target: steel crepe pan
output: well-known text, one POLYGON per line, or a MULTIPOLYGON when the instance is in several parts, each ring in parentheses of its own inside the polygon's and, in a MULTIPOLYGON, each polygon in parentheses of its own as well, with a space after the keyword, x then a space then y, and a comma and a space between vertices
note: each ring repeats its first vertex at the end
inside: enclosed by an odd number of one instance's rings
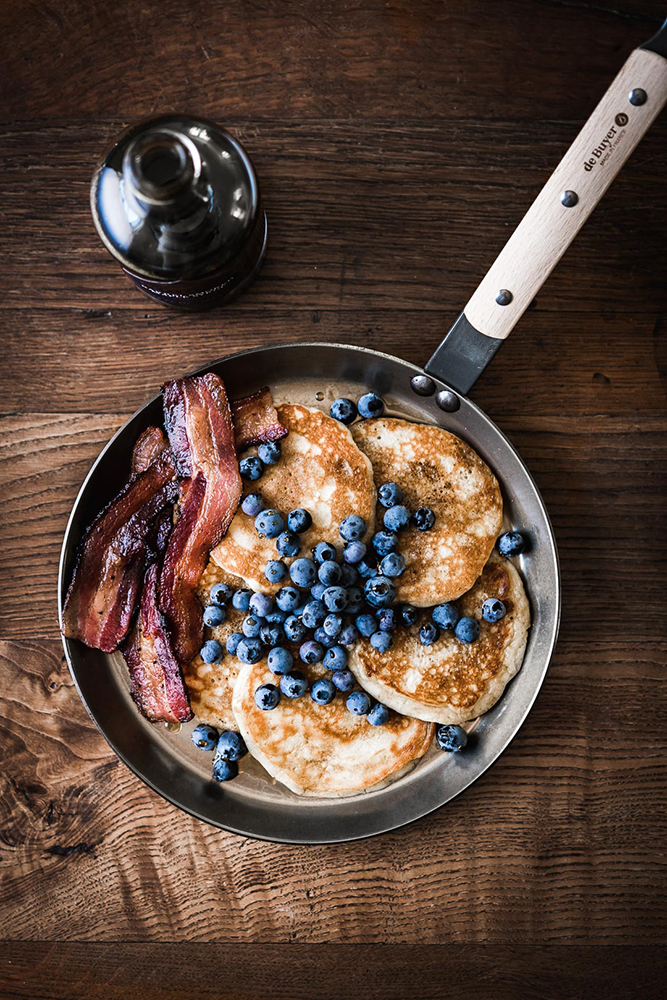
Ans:
MULTIPOLYGON (((129 680, 122 656, 93 650, 76 641, 64 640, 65 653, 74 681, 90 716, 118 756, 151 788, 192 815, 237 834, 294 844, 340 842, 386 832, 427 814, 460 793, 489 767, 517 733, 540 689, 555 645, 559 622, 560 588, 557 553, 551 525, 536 486, 522 460, 502 433, 466 395, 667 99, 667 25, 646 47, 634 51, 465 309, 423 370, 381 352, 349 346, 308 343, 263 348, 231 355, 201 369, 218 372, 233 399, 269 384, 277 402, 289 401, 324 407, 339 395, 355 398, 370 388, 383 396, 389 413, 442 426, 468 441, 493 469, 503 489, 506 525, 522 528, 530 542, 519 562, 531 604, 532 624, 523 667, 494 708, 472 725, 472 735, 465 753, 447 755, 432 749, 413 769, 386 786, 350 797, 328 799, 300 797, 270 780, 257 763, 246 757, 240 777, 224 786, 210 780, 211 756, 195 749, 189 738, 192 722, 176 734, 141 717, 129 696, 129 680)), ((161 399, 157 395, 126 422, 99 455, 76 499, 65 534, 59 574, 60 615, 77 548, 85 528, 127 477, 132 446, 143 428, 162 421, 161 399)))

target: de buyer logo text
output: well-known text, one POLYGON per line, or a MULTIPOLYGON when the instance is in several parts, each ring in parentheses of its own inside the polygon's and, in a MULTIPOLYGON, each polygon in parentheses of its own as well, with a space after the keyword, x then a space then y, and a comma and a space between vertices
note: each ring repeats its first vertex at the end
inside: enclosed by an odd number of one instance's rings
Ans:
POLYGON ((624 113, 618 113, 615 117, 614 122, 601 143, 591 151, 591 156, 584 162, 584 168, 587 172, 591 170, 600 162, 605 162, 610 152, 617 144, 624 133, 618 129, 623 130, 628 123, 629 119, 628 115, 624 113))

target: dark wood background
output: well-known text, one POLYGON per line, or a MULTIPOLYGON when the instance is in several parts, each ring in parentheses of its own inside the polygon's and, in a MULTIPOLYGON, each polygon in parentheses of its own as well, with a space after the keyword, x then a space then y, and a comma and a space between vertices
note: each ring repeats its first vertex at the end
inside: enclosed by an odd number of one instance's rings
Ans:
POLYGON ((614 4, 535 0, 367 0, 363 3, 189 0, 6 0, 0 5, 1 75, 0 477, 0 617, 2 664, 0 699, 0 996, 46 1000, 341 998, 664 997, 667 894, 665 753, 667 361, 666 289, 667 115, 660 119, 472 395, 517 445, 539 483, 555 524, 564 574, 563 626, 556 656, 531 717, 500 761, 461 797, 422 821, 387 836, 348 845, 300 848, 255 842, 217 831, 178 812, 142 785, 112 754, 83 710, 64 663, 56 622, 56 569, 66 517, 83 477, 109 434, 164 381, 237 348, 313 338, 378 347, 415 362, 425 361, 632 48, 652 34, 666 11, 662 0, 614 0, 614 4), (230 308, 194 317, 167 312, 132 289, 95 237, 87 204, 92 164, 109 137, 129 121, 167 108, 189 109, 222 121, 248 145, 261 179, 270 221, 270 252, 256 285, 230 308))

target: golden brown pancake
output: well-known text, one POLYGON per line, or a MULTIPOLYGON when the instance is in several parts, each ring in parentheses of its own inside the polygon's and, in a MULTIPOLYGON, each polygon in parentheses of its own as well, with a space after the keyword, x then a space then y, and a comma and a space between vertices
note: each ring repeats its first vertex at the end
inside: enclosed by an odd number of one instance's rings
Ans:
MULTIPOLYGON (((401 532, 398 550, 406 559, 406 570, 396 581, 398 600, 422 607, 430 606, 457 598, 471 587, 479 576, 493 548, 502 521, 502 498, 498 483, 492 472, 472 448, 459 438, 439 427, 413 423, 393 417, 360 421, 351 428, 354 439, 372 462, 376 487, 393 480, 403 489, 405 505, 412 511, 423 506, 430 507, 437 517, 432 530, 420 531, 412 526, 401 532)), ((376 530, 380 530, 385 509, 378 505, 376 530)))

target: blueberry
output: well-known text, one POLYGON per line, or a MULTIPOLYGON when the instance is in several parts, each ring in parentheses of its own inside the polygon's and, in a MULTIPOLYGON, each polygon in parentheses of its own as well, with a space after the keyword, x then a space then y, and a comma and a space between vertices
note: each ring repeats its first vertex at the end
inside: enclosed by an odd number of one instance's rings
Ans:
POLYGON ((387 510, 384 515, 383 520, 384 527, 389 531, 393 532, 397 532, 408 527, 410 520, 410 514, 407 508, 402 505, 397 505, 387 510))
POLYGON ((209 599, 211 603, 223 606, 227 604, 232 596, 232 588, 224 583, 217 583, 211 589, 209 599))
POLYGON ((384 411, 384 404, 381 398, 375 392, 369 392, 361 396, 357 403, 359 415, 363 418, 372 418, 381 416, 384 411))
POLYGON ((310 591, 311 595, 314 600, 321 601, 323 593, 327 589, 325 584, 319 582, 312 586, 310 591))
POLYGON ((238 762, 231 760, 227 760, 221 757, 215 757, 213 764, 212 773, 213 779, 220 782, 232 780, 237 777, 239 771, 238 762))
POLYGON ((298 555, 301 550, 301 542, 297 534, 292 531, 282 531, 276 541, 276 547, 279 554, 285 557, 294 557, 298 555))
POLYGON ((295 615, 290 615, 284 623, 284 629, 287 639, 293 642, 300 642, 305 638, 307 631, 306 627, 303 624, 295 615))
POLYGON ((243 500, 241 504, 241 508, 244 513, 249 516, 255 518, 265 507, 264 501, 259 493, 249 493, 243 500))
POLYGON ((210 751, 215 748, 218 738, 218 730, 209 725, 201 724, 196 726, 191 735, 192 742, 198 749, 210 751))
POLYGON ((434 526, 436 518, 434 513, 429 507, 419 507, 413 514, 411 518, 411 522, 418 530, 423 531, 430 530, 434 526))
POLYGON ((260 444, 258 448, 258 457, 264 465, 275 465, 280 460, 281 454, 281 445, 279 441, 273 441, 260 444))
POLYGON ((233 632, 228 637, 226 641, 226 651, 231 655, 236 655, 238 645, 244 636, 241 632, 233 632))
POLYGON ((302 533, 309 529, 312 525, 312 516, 305 508, 296 508, 288 514, 287 520, 288 528, 293 532, 298 533, 302 533))
POLYGON ((356 584, 359 578, 359 574, 356 568, 348 563, 344 563, 341 568, 341 575, 340 584, 345 587, 350 587, 356 584))
POLYGON ((285 612, 291 612, 299 605, 301 598, 298 590, 294 587, 290 585, 286 585, 279 590, 275 598, 276 603, 279 609, 285 612))
POLYGON ((419 630, 419 638, 422 645, 428 646, 436 642, 440 635, 440 631, 437 626, 430 622, 425 622, 419 630))
POLYGON ((389 710, 386 705, 378 702, 375 702, 372 706, 367 716, 367 721, 374 726, 381 726, 386 724, 389 719, 389 710))
POLYGON ((353 514, 344 518, 341 523, 339 528, 339 532, 342 538, 346 541, 355 541, 361 539, 366 532, 367 528, 365 520, 359 515, 353 514))
POLYGON ((256 617, 263 618, 273 610, 274 604, 273 600, 269 595, 262 593, 254 593, 250 599, 249 608, 250 612, 256 617))
POLYGON ((345 544, 343 551, 343 559, 350 564, 355 564, 361 561, 366 553, 366 545, 360 541, 352 541, 345 544))
POLYGON ((326 561, 336 560, 337 550, 331 543, 325 542, 319 542, 315 547, 313 551, 313 556, 316 563, 320 564, 326 561))
POLYGON ((233 607, 237 610, 245 612, 249 609, 249 603, 252 596, 252 591, 246 588, 237 590, 233 595, 232 600, 233 607))
POLYGON ((372 552, 367 552, 363 559, 357 564, 357 569, 358 573, 362 578, 367 579, 376 575, 378 562, 376 555, 372 552))
POLYGON ((265 578, 271 583, 278 583, 283 581, 287 575, 287 567, 284 562, 276 560, 269 560, 265 567, 265 578))
POLYGON ((320 601, 314 600, 307 603, 303 610, 302 619, 304 625, 310 629, 314 629, 322 625, 327 615, 327 611, 324 604, 320 601))
POLYGON ((256 481, 262 476, 264 469, 262 461, 256 456, 249 456, 240 460, 239 467, 239 471, 242 478, 248 481, 256 481))
POLYGON ((283 694, 290 698, 296 698, 300 697, 308 691, 308 682, 305 676, 299 671, 294 671, 280 677, 280 689, 283 694))
POLYGON ((339 634, 343 625, 343 620, 341 616, 337 614, 328 614, 323 623, 324 630, 328 635, 335 636, 339 634))
POLYGON ((327 650, 338 643, 338 637, 329 635, 325 630, 323 626, 316 628, 313 634, 313 639, 320 644, 327 650))
POLYGON ((333 561, 324 561, 318 568, 318 579, 325 587, 329 587, 339 583, 342 573, 342 567, 337 563, 333 561))
POLYGON ((343 646, 350 646, 355 644, 360 638, 357 628, 354 625, 350 624, 344 627, 338 637, 339 644, 343 646))
POLYGON ((383 557, 396 550, 398 543, 398 535, 394 532, 384 530, 376 533, 372 539, 372 546, 379 557, 383 557))
POLYGON ((282 625, 287 617, 287 612, 280 610, 275 610, 266 615, 264 621, 271 625, 282 625))
POLYGON ((322 596, 322 601, 326 608, 330 612, 339 612, 345 610, 348 604, 348 595, 346 589, 338 586, 333 586, 326 589, 322 596))
POLYGON ((453 631, 461 617, 459 610, 453 602, 448 602, 438 605, 432 609, 431 616, 434 623, 442 629, 446 631, 453 631))
POLYGON ((402 502, 403 498, 403 492, 399 486, 394 482, 389 482, 380 486, 378 490, 378 499, 381 505, 386 508, 390 508, 402 502))
POLYGON ((447 751, 454 752, 462 750, 467 745, 468 737, 466 731, 461 727, 457 725, 439 725, 436 730, 436 740, 440 749, 447 751))
POLYGON ((347 710, 356 715, 366 715, 369 711, 371 707, 371 699, 364 691, 353 691, 348 697, 346 701, 347 710))
POLYGON ((241 640, 238 645, 236 655, 241 662, 247 664, 253 664, 258 662, 264 657, 264 648, 259 638, 252 637, 248 637, 241 640))
POLYGON ((299 651, 299 655, 302 661, 311 665, 321 662, 324 656, 324 649, 321 644, 313 640, 308 640, 301 645, 299 651))
POLYGON ((259 619, 252 615, 248 615, 243 621, 241 625, 243 636, 251 638, 255 638, 260 635, 261 623, 259 619))
POLYGON ((228 761, 237 761, 244 757, 248 751, 244 740, 241 734, 237 732, 228 730, 221 733, 216 745, 216 758, 221 758, 228 761))
POLYGON ((205 609, 203 613, 203 620, 205 625, 209 627, 215 627, 220 625, 226 620, 226 612, 225 608, 216 604, 210 604, 205 609))
POLYGON ((359 587, 353 586, 348 588, 347 587, 348 599, 348 604, 346 609, 349 614, 356 614, 361 611, 364 601, 363 591, 359 587))
POLYGON ((494 623, 502 619, 506 613, 506 608, 504 604, 500 599, 490 598, 483 602, 482 609, 482 615, 485 620, 489 622, 494 623))
POLYGON ((363 636, 369 637, 378 629, 377 621, 374 615, 370 614, 361 614, 356 619, 356 627, 363 636))
POLYGON ((260 512, 256 517, 254 523, 256 529, 260 535, 271 539, 276 538, 285 530, 285 523, 283 518, 277 510, 267 509, 260 512))
POLYGON ((456 625, 455 632, 456 638, 460 641, 468 644, 473 642, 479 637, 480 631, 480 626, 476 619, 469 617, 462 617, 456 625))
POLYGON ((377 611, 376 615, 378 626, 381 631, 393 631, 396 627, 398 623, 398 611, 394 608, 390 607, 388 608, 383 608, 377 611))
POLYGON ((203 662, 208 664, 221 662, 223 655, 223 649, 220 643, 215 640, 208 640, 203 645, 200 651, 200 656, 203 662))
POLYGON ((317 569, 313 560, 303 557, 295 560, 291 565, 289 571, 292 581, 296 586, 304 589, 312 587, 315 583, 317 578, 317 569))
POLYGON ((352 690, 356 682, 354 676, 350 670, 345 669, 343 670, 339 670, 334 672, 331 679, 335 687, 342 692, 346 693, 352 690))
POLYGON ((393 552, 383 557, 379 567, 380 574, 392 578, 400 576, 405 571, 405 558, 399 553, 393 552))
POLYGON ((393 644, 393 638, 389 632, 385 631, 377 631, 370 636, 370 644, 379 652, 384 653, 388 651, 393 644))
POLYGON ((271 624, 265 621, 260 630, 260 638, 265 645, 271 648, 278 646, 285 640, 285 634, 281 624, 271 624))
POLYGON ((268 711, 274 709, 278 704, 280 700, 280 691, 274 684, 264 684, 257 688, 254 695, 254 699, 257 706, 264 711, 268 711))
POLYGON ((339 645, 335 645, 327 651, 324 657, 324 666, 328 669, 335 670, 341 670, 347 668, 348 659, 348 655, 345 649, 339 645))
POLYGON ((525 540, 521 533, 514 531, 505 533, 498 539, 497 546, 498 550, 502 556, 509 557, 513 557, 522 553, 525 548, 525 540))
POLYGON ((374 607, 387 607, 393 602, 396 592, 393 582, 388 578, 381 575, 377 575, 367 580, 364 589, 365 596, 368 603, 374 607))
POLYGON ((267 658, 268 665, 271 672, 277 675, 282 675, 288 673, 293 665, 293 655, 289 650, 281 646, 276 646, 269 651, 267 658))
POLYGON ((336 691, 335 687, 331 680, 324 678, 320 678, 313 683, 310 693, 311 698, 316 704, 325 705, 329 704, 334 699, 336 691))
POLYGON ((408 603, 407 603, 400 606, 399 611, 400 619, 403 624, 408 627, 414 625, 418 621, 419 615, 419 611, 415 607, 408 603))
POLYGON ((331 417, 346 424, 353 422, 357 414, 357 406, 350 398, 340 397, 331 404, 330 411, 331 417))

